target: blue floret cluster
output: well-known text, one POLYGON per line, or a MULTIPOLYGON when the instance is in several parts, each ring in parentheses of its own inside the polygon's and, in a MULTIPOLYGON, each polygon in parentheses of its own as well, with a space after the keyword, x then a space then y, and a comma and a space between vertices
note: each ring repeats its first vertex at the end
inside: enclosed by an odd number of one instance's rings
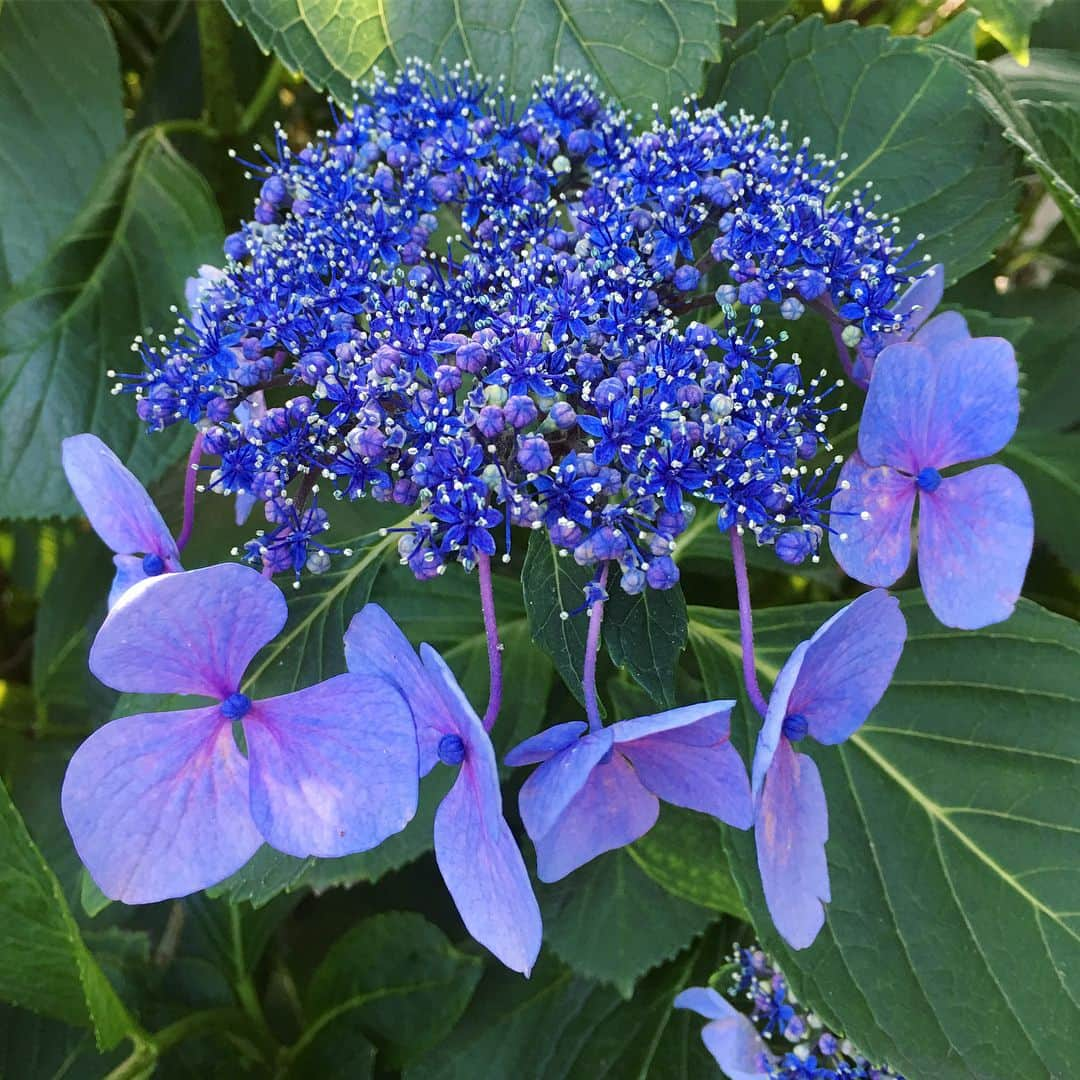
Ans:
POLYGON ((400 539, 400 554, 419 578, 434 576, 449 562, 509 551, 511 525, 545 529, 554 544, 584 566, 619 562, 623 590, 672 587, 679 575, 671 553, 699 503, 709 503, 721 529, 743 526, 790 564, 815 556, 827 526, 832 471, 813 462, 830 448, 826 430, 835 384, 781 349, 785 335, 767 333, 767 318, 797 319, 810 305, 866 350, 902 324, 890 306, 921 270, 896 240, 896 226, 857 194, 831 200, 839 174, 805 145, 792 146, 773 122, 688 105, 640 134, 585 79, 561 74, 542 79, 526 102, 504 94, 463 67, 438 73, 413 62, 392 79, 378 77, 336 127, 297 153, 279 131, 275 152, 249 168, 262 183, 252 219, 226 240, 224 266, 203 268, 188 294, 188 311, 171 337, 136 342, 144 367, 117 385, 136 394, 139 415, 153 431, 184 420, 203 428, 203 451, 221 459, 207 474, 206 488, 264 506, 268 525, 247 547, 248 558, 272 571, 324 570, 335 550, 319 542, 331 526, 326 495, 394 502, 421 512, 400 539))

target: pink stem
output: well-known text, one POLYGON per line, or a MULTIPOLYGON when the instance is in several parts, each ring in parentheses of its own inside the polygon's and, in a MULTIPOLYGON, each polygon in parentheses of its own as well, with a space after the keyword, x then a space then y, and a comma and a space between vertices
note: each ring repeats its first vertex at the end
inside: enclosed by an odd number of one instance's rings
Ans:
POLYGON ((492 576, 489 556, 478 552, 477 563, 481 601, 486 635, 490 675, 489 682, 489 699, 483 722, 484 730, 491 731, 501 707, 502 691, 502 670, 501 657, 502 647, 499 641, 494 601, 492 576))
MULTIPOLYGON (((583 685, 586 709, 590 730, 595 731, 600 729, 602 725, 598 706, 596 686, 596 669, 604 610, 604 601, 596 600, 589 610, 589 624, 584 662, 583 685)), ((600 588, 605 589, 608 572, 608 563, 604 562, 599 581, 600 588)))
POLYGON ((758 685, 755 662, 751 607, 747 566, 742 538, 736 526, 729 529, 737 590, 744 679, 749 700, 760 715, 764 717, 767 710, 767 704, 758 685))
POLYGON ((182 550, 188 542, 192 534, 194 523, 194 509, 197 475, 197 467, 202 455, 204 433, 200 430, 196 434, 188 459, 184 485, 184 498, 183 521, 181 529, 176 542, 178 550, 182 550))

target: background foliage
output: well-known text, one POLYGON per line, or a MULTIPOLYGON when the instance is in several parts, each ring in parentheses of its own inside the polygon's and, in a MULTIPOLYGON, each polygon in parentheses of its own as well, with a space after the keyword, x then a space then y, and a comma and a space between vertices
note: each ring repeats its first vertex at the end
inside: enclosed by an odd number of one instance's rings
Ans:
MULTIPOLYGON (((1077 662, 1080 381, 1076 378, 1080 301, 1080 27, 1074 0, 990 0, 937 6, 916 0, 529 0, 525 3, 345 0, 2 0, 0 19, 0 907, 0 1075, 26 1077, 172 1076, 705 1077, 716 1074, 691 1017, 670 1011, 675 992, 709 977, 733 942, 761 935, 805 1001, 869 1053, 917 1078, 1073 1076, 1080 984, 1077 662), (894 683, 869 723, 841 749, 818 755, 831 809, 830 867, 835 897, 826 930, 808 952, 790 953, 769 929, 749 838, 668 806, 653 833, 553 886, 538 886, 547 944, 531 981, 507 973, 469 941, 438 880, 429 844, 439 774, 426 781, 417 820, 379 850, 339 860, 298 860, 266 850, 211 894, 135 910, 108 903, 82 871, 58 814, 59 779, 74 745, 109 716, 132 708, 86 674, 86 650, 104 611, 111 563, 78 518, 58 467, 60 437, 95 430, 149 483, 167 514, 179 511, 178 444, 141 435, 130 400, 111 397, 106 369, 124 369, 132 335, 166 325, 189 272, 219 255, 224 226, 250 211, 253 190, 224 151, 269 138, 275 121, 302 145, 328 118, 320 89, 342 97, 375 64, 392 67, 408 55, 468 62, 520 91, 554 64, 587 70, 630 110, 666 109, 690 93, 788 121, 790 135, 846 162, 844 189, 869 183, 951 276, 945 304, 965 311, 975 332, 1005 335, 1016 345, 1024 378, 1021 430, 1002 457, 1023 476, 1035 504, 1038 541, 1022 603, 1011 621, 973 634, 945 631, 913 591, 902 598, 912 635, 894 683)), ((368 597, 384 603, 411 637, 440 647, 475 701, 486 694, 485 644, 473 584, 459 570, 422 585, 387 558, 385 507, 353 507, 354 557, 291 597, 289 626, 251 668, 255 693, 276 693, 341 670, 343 626, 368 597)), ((729 562, 705 514, 679 548, 682 590, 612 601, 606 625, 605 707, 616 718, 709 696, 737 696, 739 649, 729 562)), ((546 724, 574 717, 584 630, 556 616, 582 584, 536 533, 496 584, 512 696, 494 735, 500 751, 546 724)), ((852 592, 833 563, 794 569, 751 551, 763 678, 852 592)), ((188 565, 218 561, 239 538, 222 506, 202 510, 188 565)), ((791 329, 791 347, 827 367, 835 363, 827 331, 805 318, 791 329)), ((746 714, 740 711, 735 736, 748 748, 746 714)), ((853 446, 855 422, 836 441, 853 446)))

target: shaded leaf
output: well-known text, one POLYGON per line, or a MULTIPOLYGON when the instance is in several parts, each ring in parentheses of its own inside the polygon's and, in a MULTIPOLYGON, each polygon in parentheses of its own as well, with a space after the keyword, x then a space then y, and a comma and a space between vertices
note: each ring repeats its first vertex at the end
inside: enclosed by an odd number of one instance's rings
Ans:
POLYGON ((335 943, 313 975, 305 1003, 308 1016, 316 1019, 300 1041, 309 1042, 322 1026, 347 1012, 354 1026, 381 1049, 392 1064, 398 1067, 447 1035, 466 1008, 484 969, 483 960, 458 951, 440 930, 415 913, 393 912, 364 919, 335 943))
POLYGON ((585 704, 582 686, 589 615, 583 611, 570 615, 585 603, 584 588, 593 576, 591 568, 579 566, 571 557, 561 557, 544 532, 537 530, 531 534, 522 573, 522 585, 525 607, 533 640, 550 655, 565 683, 581 704, 585 704))
POLYGON ((654 700, 669 708, 675 705, 675 676, 679 658, 686 644, 687 623, 686 606, 681 587, 677 584, 667 591, 647 588, 635 596, 628 595, 617 585, 611 589, 609 602, 605 606, 602 633, 612 660, 618 666, 625 667, 654 700))
POLYGON ((83 941, 56 878, 33 843, 5 788, 0 784, 0 951, 5 959, 0 968, 0 998, 77 1026, 93 1026, 100 1048, 112 1049, 133 1029, 133 1021, 83 941))
MULTIPOLYGON (((724 837, 732 868, 759 934, 806 1003, 871 1056, 911 1074, 939 1078, 1068 1075, 1076 1052, 1070 1033, 1080 1022, 1080 935, 1074 901, 1080 866, 1076 790, 1080 760, 1077 678, 1080 628, 1024 600, 1010 621, 975 632, 952 632, 936 622, 918 593, 902 597, 910 635, 892 685, 867 723, 840 748, 808 746, 821 771, 830 810, 829 860, 833 899, 826 925, 811 949, 793 952, 778 939, 764 907, 752 837, 730 831, 724 837)), ((690 636, 711 694, 730 688, 739 654, 736 614, 692 607, 690 636)), ((760 674, 771 680, 792 647, 838 609, 817 604, 755 613, 760 674)), ((747 746, 756 728, 741 721, 737 732, 747 746)))
POLYGON ((545 943, 580 976, 613 985, 625 998, 630 996, 638 979, 647 971, 675 955, 717 918, 715 911, 684 900, 660 887, 624 849, 599 856, 561 881, 538 889, 545 933, 545 943))
POLYGON ((101 435, 144 483, 158 477, 186 435, 180 426, 152 438, 147 437, 131 398, 113 395, 106 369, 137 369, 140 360, 130 350, 131 338, 156 320, 167 318, 169 306, 182 296, 184 279, 204 260, 220 252, 221 219, 206 183, 158 133, 142 135, 111 163, 87 203, 48 258, 6 301, 0 334, 0 403, 5 419, 0 431, 0 516, 18 518, 73 514, 77 508, 60 467, 61 438, 85 430, 101 435))
POLYGON ((1032 27, 1046 8, 1050 6, 1053 0, 975 0, 973 6, 980 14, 980 26, 988 32, 1017 57, 1021 65, 1029 61, 1029 44, 1032 27))

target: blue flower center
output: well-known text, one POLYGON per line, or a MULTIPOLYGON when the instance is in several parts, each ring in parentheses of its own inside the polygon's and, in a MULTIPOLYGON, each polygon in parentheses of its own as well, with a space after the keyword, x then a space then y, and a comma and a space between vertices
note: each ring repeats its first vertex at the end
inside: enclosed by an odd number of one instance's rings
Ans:
POLYGON ((165 565, 163 560, 158 554, 149 553, 144 556, 142 562, 142 567, 145 574, 149 577, 157 576, 163 573, 165 569, 165 565))
POLYGON ((235 721, 241 719, 250 710, 252 702, 248 696, 239 692, 234 692, 221 703, 221 712, 227 719, 235 721))
POLYGON ((437 755, 440 761, 448 765, 459 765, 465 759, 465 747, 461 738, 455 734, 446 734, 440 740, 437 747, 437 755))
POLYGON ((790 742, 796 742, 804 738, 808 732, 808 720, 801 714, 791 714, 783 719, 782 729, 782 733, 790 742))
POLYGON ((916 484, 919 489, 928 493, 933 493, 940 485, 942 478, 938 470, 931 467, 925 467, 919 471, 916 477, 916 484))

